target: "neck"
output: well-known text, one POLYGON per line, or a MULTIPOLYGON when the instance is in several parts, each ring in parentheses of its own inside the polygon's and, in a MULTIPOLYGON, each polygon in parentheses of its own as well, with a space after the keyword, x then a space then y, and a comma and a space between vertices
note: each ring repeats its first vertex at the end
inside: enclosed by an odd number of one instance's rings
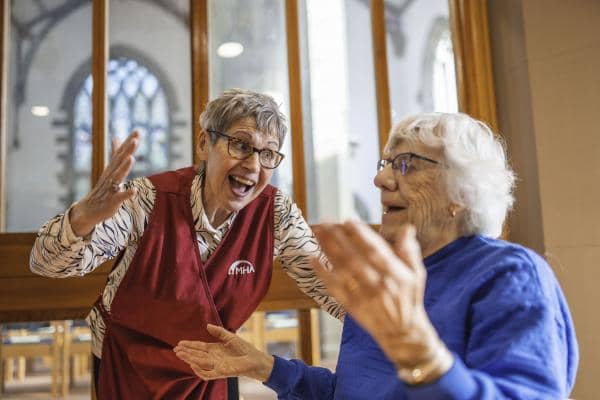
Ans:
POLYGON ((441 235, 439 235, 434 238, 419 238, 419 244, 421 245, 421 249, 423 258, 425 258, 433 254, 454 241, 462 236, 462 230, 458 229, 458 226, 453 225, 441 230, 441 235))
POLYGON ((202 191, 201 192, 204 212, 209 222, 214 229, 219 226, 227 219, 230 214, 230 212, 218 206, 214 200, 214 196, 211 195, 211 192, 207 185, 203 185, 202 191))

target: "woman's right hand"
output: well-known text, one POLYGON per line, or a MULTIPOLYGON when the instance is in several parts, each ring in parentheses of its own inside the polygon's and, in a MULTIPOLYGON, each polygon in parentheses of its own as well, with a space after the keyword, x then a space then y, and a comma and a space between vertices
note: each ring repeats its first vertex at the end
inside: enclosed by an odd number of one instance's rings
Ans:
POLYGON ((136 192, 134 188, 123 190, 121 183, 128 175, 135 161, 134 154, 137 148, 139 140, 139 133, 135 131, 120 145, 115 137, 112 142, 111 160, 102 173, 97 183, 88 194, 71 208, 69 216, 71 227, 74 234, 80 237, 85 237, 93 232, 95 225, 113 216, 124 201, 134 196, 136 192))
POLYGON ((274 357, 259 350, 250 343, 244 340, 239 336, 219 326, 208 324, 206 331, 218 341, 212 343, 184 340, 180 341, 173 350, 176 356, 188 364, 195 374, 204 380, 211 380, 239 376, 245 376, 263 382, 268 381, 274 365, 274 357))

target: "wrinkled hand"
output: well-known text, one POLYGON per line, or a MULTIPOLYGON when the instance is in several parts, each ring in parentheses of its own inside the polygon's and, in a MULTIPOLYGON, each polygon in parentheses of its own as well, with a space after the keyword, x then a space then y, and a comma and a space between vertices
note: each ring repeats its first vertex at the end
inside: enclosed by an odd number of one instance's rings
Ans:
POLYGON ((122 190, 121 185, 122 181, 127 177, 135 161, 134 154, 138 146, 139 132, 134 132, 120 146, 116 137, 112 141, 111 160, 101 175, 97 183, 88 194, 71 208, 69 216, 73 231, 77 236, 84 237, 89 235, 97 224, 113 216, 124 201, 128 200, 135 195, 135 189, 122 190))
POLYGON ((218 342, 210 343, 195 341, 180 341, 174 349, 176 356, 188 364, 197 376, 205 380, 210 380, 238 376, 246 376, 264 382, 270 377, 274 361, 273 357, 262 352, 235 334, 219 326, 208 324, 207 329, 210 335, 216 338, 218 342))
POLYGON ((315 227, 315 233, 324 252, 333 266, 332 270, 327 270, 316 257, 312 261, 312 265, 318 275, 324 282, 331 295, 338 299, 357 322, 368 331, 398 368, 409 368, 427 361, 440 351, 445 349, 427 315, 423 304, 426 276, 419 244, 416 240, 414 226, 405 226, 399 234, 396 244, 392 247, 366 224, 357 222, 348 222, 340 225, 326 224, 315 227))

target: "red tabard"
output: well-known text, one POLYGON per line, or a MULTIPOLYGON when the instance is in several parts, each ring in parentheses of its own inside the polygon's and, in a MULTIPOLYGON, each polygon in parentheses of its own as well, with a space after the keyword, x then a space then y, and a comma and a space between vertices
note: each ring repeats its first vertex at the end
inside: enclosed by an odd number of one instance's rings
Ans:
POLYGON ((271 279, 274 241, 273 234, 274 227, 273 202, 275 189, 268 185, 259 196, 239 212, 228 232, 216 250, 204 264, 200 257, 190 200, 190 188, 197 171, 191 167, 150 177, 156 189, 156 199, 149 221, 132 261, 116 293, 109 312, 104 309, 100 300, 96 304, 103 317, 106 327, 102 350, 102 360, 99 373, 98 396, 100 400, 159 399, 202 399, 219 400, 227 398, 227 380, 204 381, 197 377, 187 364, 177 358, 172 349, 181 340, 216 341, 206 331, 206 323, 223 326, 230 331, 236 331, 250 316, 267 292, 271 279))

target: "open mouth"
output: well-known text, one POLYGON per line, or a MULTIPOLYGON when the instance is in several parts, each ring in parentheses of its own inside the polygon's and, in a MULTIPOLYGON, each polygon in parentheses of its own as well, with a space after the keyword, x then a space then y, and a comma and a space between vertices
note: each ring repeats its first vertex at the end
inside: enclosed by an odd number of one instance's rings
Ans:
POLYGON ((383 209, 383 213, 385 214, 402 211, 406 209, 406 207, 398 206, 384 206, 383 209))
POLYGON ((228 177, 232 191, 236 196, 241 197, 246 196, 255 185, 256 183, 250 180, 237 176, 233 175, 229 175, 228 177))

